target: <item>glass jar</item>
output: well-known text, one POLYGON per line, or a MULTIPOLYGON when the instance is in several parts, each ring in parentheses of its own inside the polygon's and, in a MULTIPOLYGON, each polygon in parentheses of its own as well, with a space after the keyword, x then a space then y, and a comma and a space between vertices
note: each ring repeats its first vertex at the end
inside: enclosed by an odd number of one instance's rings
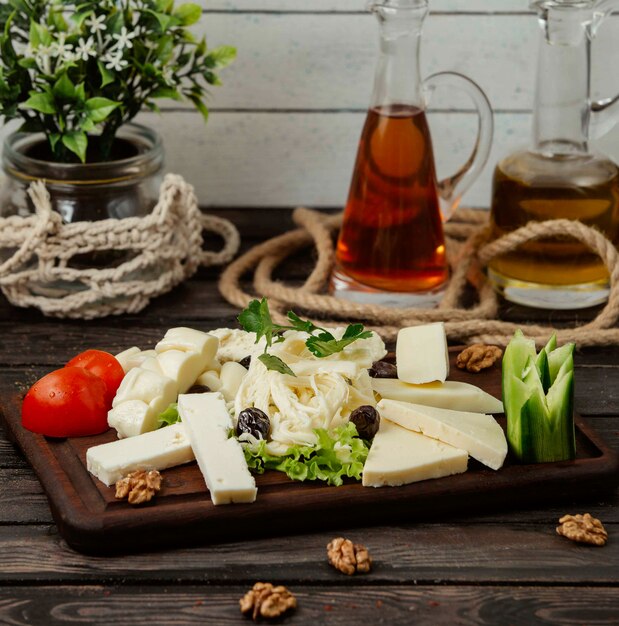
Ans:
MULTIPOLYGON (((156 131, 132 122, 119 128, 111 160, 103 162, 71 163, 61 163, 45 160, 47 151, 47 138, 41 133, 14 133, 5 140, 2 158, 2 168, 5 178, 0 195, 0 212, 3 217, 14 215, 28 216, 35 210, 26 192, 31 182, 43 179, 51 198, 52 208, 62 216, 64 222, 95 221, 110 218, 122 218, 147 215, 158 201, 159 191, 163 176, 164 154, 162 143, 156 131)), ((97 136, 90 139, 89 150, 96 154, 97 136)))

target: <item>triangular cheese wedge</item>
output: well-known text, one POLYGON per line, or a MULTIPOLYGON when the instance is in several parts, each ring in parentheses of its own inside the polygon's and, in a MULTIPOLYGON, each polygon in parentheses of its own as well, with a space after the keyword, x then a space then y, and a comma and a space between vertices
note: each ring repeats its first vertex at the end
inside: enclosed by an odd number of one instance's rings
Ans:
POLYGON ((438 408, 391 400, 383 399, 378 403, 377 408, 382 418, 397 424, 406 429, 420 433, 456 447, 466 450, 468 454, 485 465, 496 470, 502 466, 507 454, 507 442, 503 430, 493 417, 489 415, 438 408))
POLYGON ((362 484, 370 487, 395 486, 466 472, 469 455, 465 451, 413 432, 385 419, 381 419, 379 430, 373 440, 363 471, 362 484))

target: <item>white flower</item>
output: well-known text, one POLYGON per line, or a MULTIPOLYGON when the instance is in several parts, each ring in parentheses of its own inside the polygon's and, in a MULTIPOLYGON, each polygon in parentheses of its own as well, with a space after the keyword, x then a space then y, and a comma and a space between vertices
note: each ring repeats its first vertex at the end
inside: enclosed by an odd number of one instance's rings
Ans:
POLYGON ((51 44, 50 49, 51 56, 56 57, 61 61, 71 61, 75 58, 72 53, 73 49, 72 45, 65 43, 66 36, 65 33, 61 33, 56 41, 51 44))
POLYGON ((128 66, 128 62, 122 58, 122 52, 114 55, 109 54, 102 58, 102 60, 105 64, 105 68, 116 71, 121 71, 128 66))
POLYGON ((101 32, 107 30, 107 27, 105 23, 106 15, 97 16, 93 13, 85 20, 85 24, 90 28, 91 33, 96 33, 101 32))
POLYGON ((123 26, 120 33, 113 34, 113 36, 117 41, 115 45, 118 49, 130 48, 134 47, 132 41, 130 40, 136 37, 136 32, 129 32, 125 26, 123 26))
POLYGON ((76 59, 81 59, 86 62, 90 56, 96 56, 95 43, 92 36, 85 41, 81 36, 78 42, 78 45, 75 49, 75 55, 76 59))

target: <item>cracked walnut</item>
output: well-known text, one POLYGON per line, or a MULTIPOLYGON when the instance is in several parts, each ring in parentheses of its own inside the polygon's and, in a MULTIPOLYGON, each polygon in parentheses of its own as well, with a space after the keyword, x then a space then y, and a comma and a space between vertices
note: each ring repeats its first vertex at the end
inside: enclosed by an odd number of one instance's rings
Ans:
POLYGON ((255 621, 259 616, 267 619, 276 618, 289 610, 296 608, 297 604, 295 596, 284 586, 274 586, 270 583, 257 582, 239 601, 241 612, 245 615, 250 615, 255 621))
POLYGON ((481 344, 472 344, 457 355, 456 362, 457 367, 461 369, 465 369, 470 372, 477 373, 492 366, 502 355, 502 350, 496 346, 481 344))
POLYGON ((161 488, 162 478, 161 474, 156 470, 136 470, 116 482, 116 488, 115 497, 119 499, 127 498, 129 503, 133 505, 138 505, 150 501, 161 488))
POLYGON ((362 545, 358 544, 354 544, 349 540, 342 537, 338 537, 333 539, 327 546, 327 555, 330 564, 341 572, 348 575, 352 575, 356 573, 365 573, 370 572, 372 561, 366 548, 362 545))
POLYGON ((575 515, 566 515, 559 519, 560 526, 556 527, 556 532, 561 535, 576 542, 589 544, 599 546, 604 546, 608 538, 608 534, 600 520, 592 517, 588 512, 583 515, 579 514, 575 515))

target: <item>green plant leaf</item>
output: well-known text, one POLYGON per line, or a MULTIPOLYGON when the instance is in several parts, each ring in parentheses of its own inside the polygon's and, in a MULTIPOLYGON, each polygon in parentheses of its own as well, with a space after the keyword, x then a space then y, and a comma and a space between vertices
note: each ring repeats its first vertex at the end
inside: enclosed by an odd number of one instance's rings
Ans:
POLYGON ((66 72, 61 75, 54 85, 53 90, 54 95, 63 99, 68 100, 72 100, 75 98, 76 94, 75 86, 69 78, 66 72))
POLYGON ((214 60, 217 67, 221 68, 226 66, 230 64, 236 57, 237 52, 236 48, 231 46, 224 45, 213 49, 210 51, 209 56, 214 60))
POLYGON ((292 369, 282 360, 278 357, 267 353, 262 353, 258 358, 265 366, 269 370, 277 371, 282 374, 286 374, 294 377, 296 376, 292 369))
POLYGON ((64 146, 78 157, 83 164, 86 159, 86 151, 88 144, 88 140, 87 135, 83 132, 71 132, 62 136, 62 142, 64 146))
POLYGON ((102 80, 101 85, 102 88, 114 82, 115 82, 115 75, 110 70, 109 71, 101 61, 98 61, 97 65, 98 65, 99 72, 102 80))
POLYGON ((154 16, 158 22, 162 33, 169 30, 173 27, 181 25, 181 21, 177 18, 172 15, 155 11, 146 11, 154 16))
POLYGON ((167 98, 175 100, 181 100, 182 98, 181 94, 176 89, 169 87, 158 87, 148 96, 151 98, 167 98))
POLYGON ((52 37, 48 29, 44 26, 35 22, 36 21, 31 21, 30 25, 29 36, 29 40, 32 47, 35 48, 39 47, 40 45, 49 46, 52 42, 52 37))
POLYGON ((83 82, 82 82, 77 85, 76 86, 75 90, 76 92, 76 96, 79 102, 85 102, 86 98, 85 91, 85 86, 83 82))
POLYGON ((104 97, 96 97, 86 100, 86 108, 89 114, 89 117, 96 123, 104 121, 114 109, 120 106, 120 104, 104 97))
POLYGON ((178 412, 178 407, 177 403, 172 403, 161 413, 160 413, 157 419, 158 424, 158 428, 160 428, 171 425, 182 421, 178 412))
POLYGON ((253 299, 237 318, 239 322, 245 331, 256 333, 256 344, 263 335, 266 339, 267 346, 271 345, 274 329, 274 325, 270 313, 267 298, 261 300, 253 299))
POLYGON ((202 10, 199 5, 192 3, 186 3, 179 6, 174 12, 174 16, 178 18, 185 27, 196 23, 201 19, 202 10))
POLYGON ((53 99, 51 95, 47 93, 41 93, 31 92, 30 97, 22 104, 22 108, 27 108, 35 110, 45 114, 52 114, 56 113, 56 107, 53 99))
POLYGON ((194 105, 197 110, 201 113, 205 122, 207 122, 209 115, 209 111, 205 103, 201 99, 201 98, 197 96, 192 94, 188 94, 187 97, 194 105))
POLYGON ((53 153, 55 150, 59 140, 61 139, 61 135, 58 133, 53 133, 49 135, 49 142, 53 153))

